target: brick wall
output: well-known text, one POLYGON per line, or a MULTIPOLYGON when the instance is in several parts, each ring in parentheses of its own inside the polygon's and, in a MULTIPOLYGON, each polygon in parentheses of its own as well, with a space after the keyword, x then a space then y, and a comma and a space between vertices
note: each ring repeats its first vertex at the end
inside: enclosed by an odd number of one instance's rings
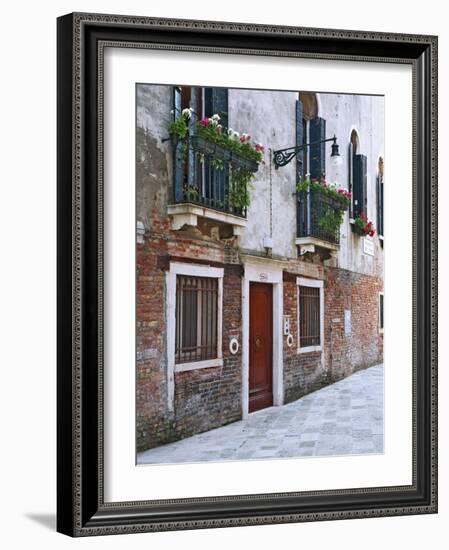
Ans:
POLYGON ((294 342, 291 347, 288 346, 286 337, 284 335, 284 402, 288 403, 297 399, 321 387, 327 383, 327 379, 326 374, 322 367, 321 354, 316 352, 298 354, 298 330, 296 274, 284 273, 284 315, 290 315, 290 333, 292 334, 294 342))
POLYGON ((241 418, 241 348, 235 356, 229 353, 229 340, 235 336, 241 344, 241 266, 237 264, 232 244, 207 241, 195 231, 179 232, 166 231, 165 236, 153 234, 145 237, 144 244, 137 244, 137 295, 136 299, 137 361, 137 449, 143 450, 214 428, 241 418), (167 333, 165 303, 166 298, 165 274, 171 260, 224 266, 223 296, 223 366, 175 373, 175 404, 173 413, 169 411, 167 405, 167 333), (235 263, 223 264, 226 255, 226 260, 235 263))
POLYGON ((240 266, 225 266, 223 282, 223 366, 175 373, 175 411, 176 431, 179 436, 183 437, 208 430, 241 419, 241 345, 238 354, 232 355, 229 350, 229 340, 235 336, 241 344, 241 273, 240 266))
POLYGON ((379 294, 383 289, 383 280, 379 277, 375 277, 336 268, 326 268, 325 293, 325 361, 329 374, 333 380, 337 380, 350 374, 356 370, 377 364, 383 361, 383 334, 379 332, 379 294), (350 312, 350 331, 345 332, 345 310, 350 312))
POLYGON ((324 268, 324 299, 325 303, 324 334, 324 355, 318 352, 297 354, 298 335, 296 275, 284 273, 284 315, 290 315, 290 331, 295 341, 292 347, 288 347, 284 336, 284 401, 288 403, 308 393, 351 374, 357 370, 383 362, 383 337, 378 328, 378 316, 379 294, 383 287, 382 278, 364 275, 336 268, 324 268), (351 330, 345 333, 345 310, 351 312, 351 330))
MULTIPOLYGON (((238 354, 234 356, 229 353, 229 339, 236 336, 241 345, 241 272, 239 252, 232 234, 227 235, 224 227, 218 233, 221 239, 217 238, 216 224, 204 223, 198 228, 191 227, 181 231, 172 231, 170 218, 167 212, 172 183, 171 162, 159 140, 149 132, 138 127, 136 135, 137 157, 136 171, 137 219, 144 223, 146 231, 143 244, 137 244, 136 255, 136 350, 137 386, 136 397, 137 449, 142 450, 234 421, 241 417, 241 346, 238 354), (167 359, 166 292, 165 277, 170 261, 197 262, 223 266, 225 270, 223 289, 223 367, 195 370, 175 374, 175 395, 174 412, 169 412, 167 404, 167 359)), ((151 89, 141 89, 142 93, 154 93, 151 89)))

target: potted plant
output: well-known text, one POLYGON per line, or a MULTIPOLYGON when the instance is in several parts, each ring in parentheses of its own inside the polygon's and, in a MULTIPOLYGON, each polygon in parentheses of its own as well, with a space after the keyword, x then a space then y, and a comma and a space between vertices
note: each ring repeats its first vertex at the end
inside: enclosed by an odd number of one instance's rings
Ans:
POLYGON ((376 232, 373 222, 369 220, 365 214, 361 213, 361 214, 356 216, 352 225, 353 232, 361 236, 368 236, 373 237, 376 232))
POLYGON ((177 117, 169 124, 168 130, 170 137, 170 141, 175 149, 180 139, 181 140, 185 140, 188 135, 189 125, 189 121, 192 115, 192 109, 186 108, 181 112, 181 116, 177 117))

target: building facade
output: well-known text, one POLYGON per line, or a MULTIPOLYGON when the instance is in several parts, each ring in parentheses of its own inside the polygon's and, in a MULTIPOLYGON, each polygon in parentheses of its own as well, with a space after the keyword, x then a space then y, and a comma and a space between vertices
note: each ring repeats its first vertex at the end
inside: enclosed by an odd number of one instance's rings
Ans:
POLYGON ((136 312, 137 342, 137 447, 139 451, 202 432, 247 417, 252 412, 268 406, 280 406, 364 368, 383 362, 383 263, 384 97, 295 92, 137 85, 136 157, 137 281, 136 312), (168 124, 189 106, 197 119, 219 114, 222 125, 250 135, 265 146, 264 160, 255 171, 249 206, 237 206, 229 200, 230 177, 238 171, 237 160, 226 161, 218 149, 200 152, 168 138, 168 124), (298 193, 297 182, 322 179, 350 190, 352 198, 337 232, 324 231, 322 222, 329 206, 324 198, 310 193, 298 193), (303 144, 302 150, 286 165, 276 169, 273 151, 303 144), (375 220, 375 236, 360 235, 354 222, 357 216, 375 220), (320 142, 336 135, 342 164, 331 164, 332 141, 320 142))

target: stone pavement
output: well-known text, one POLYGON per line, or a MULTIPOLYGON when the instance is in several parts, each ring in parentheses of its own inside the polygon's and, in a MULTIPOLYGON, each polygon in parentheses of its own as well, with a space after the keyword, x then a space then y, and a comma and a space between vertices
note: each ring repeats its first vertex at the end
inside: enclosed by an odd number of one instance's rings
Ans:
POLYGON ((181 440, 139 453, 137 457, 137 464, 192 462, 320 456, 383 453, 384 424, 383 411, 383 365, 380 364, 358 372, 345 379, 310 394, 296 401, 280 407, 271 407, 252 414, 246 419, 181 440))

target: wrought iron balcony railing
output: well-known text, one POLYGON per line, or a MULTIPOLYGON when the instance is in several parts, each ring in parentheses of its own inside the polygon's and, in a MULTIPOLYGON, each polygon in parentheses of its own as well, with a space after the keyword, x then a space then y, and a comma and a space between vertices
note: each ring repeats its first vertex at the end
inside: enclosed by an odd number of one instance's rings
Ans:
POLYGON ((330 243, 334 245, 339 245, 340 239, 340 228, 330 229, 326 219, 334 214, 335 210, 342 210, 342 205, 330 197, 311 189, 307 191, 302 191, 297 194, 297 238, 304 238, 306 237, 313 238, 330 243))
MULTIPOLYGON (((174 198, 174 203, 192 203, 240 217, 246 218, 246 208, 242 208, 233 204, 231 187, 232 183, 231 171, 241 169, 256 172, 258 168, 258 163, 194 134, 187 142, 187 149, 182 163, 178 160, 177 165, 178 175, 175 179, 174 198)), ((179 144, 176 148, 176 154, 178 159, 182 154, 179 144)))

